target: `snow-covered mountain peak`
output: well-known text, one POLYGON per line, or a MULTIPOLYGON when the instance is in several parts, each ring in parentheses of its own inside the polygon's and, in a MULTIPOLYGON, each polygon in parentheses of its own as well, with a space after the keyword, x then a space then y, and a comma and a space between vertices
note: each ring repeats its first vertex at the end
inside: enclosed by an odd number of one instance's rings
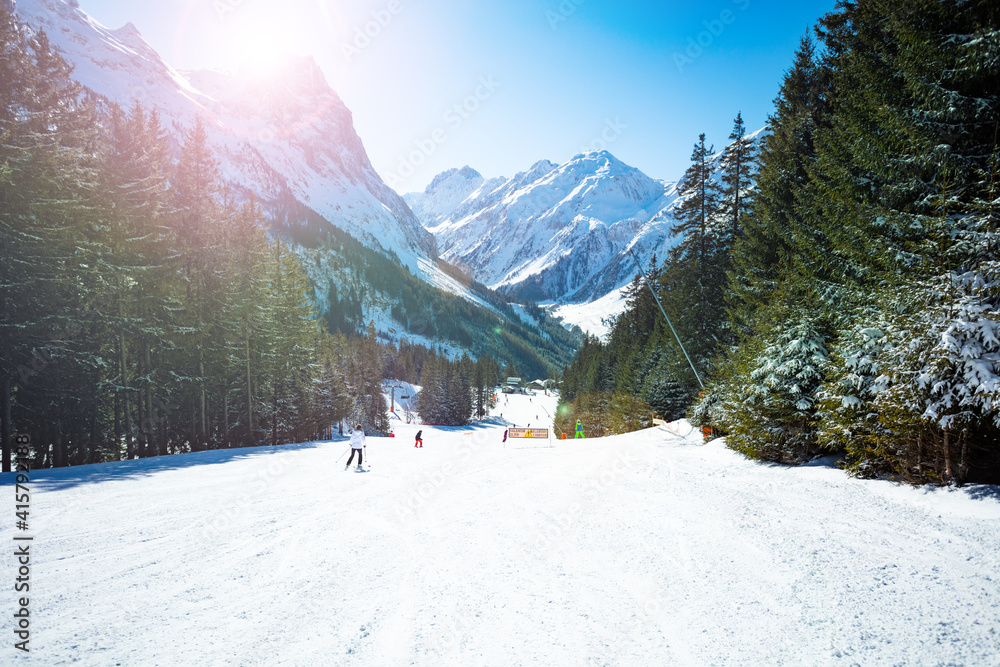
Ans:
POLYGON ((591 161, 606 165, 609 167, 618 166, 621 168, 630 168, 622 162, 608 150, 604 149, 589 151, 575 155, 569 161, 569 163, 591 161))
POLYGON ((461 168, 455 168, 447 170, 435 176, 425 190, 426 193, 431 194, 441 190, 445 183, 477 182, 480 183, 484 180, 479 172, 466 165, 461 168))
POLYGON ((578 212, 593 208, 594 216, 602 218, 616 213, 608 210, 606 204, 611 203, 617 206, 634 204, 650 204, 664 194, 664 184, 649 177, 641 171, 622 162, 606 150, 578 154, 565 164, 560 165, 532 184, 531 188, 543 188, 549 191, 553 197, 564 195, 558 203, 551 201, 551 206, 568 205, 578 212))
POLYGON ((137 40, 142 40, 144 41, 137 27, 132 22, 127 22, 125 25, 112 31, 115 36, 123 42, 137 40))
MULTIPOLYGON (((167 67, 153 47, 147 43, 136 26, 133 23, 129 22, 117 29, 108 31, 109 35, 113 36, 114 40, 145 60, 158 63, 163 68, 167 67)), ((94 21, 81 12, 81 14, 88 22, 93 24, 94 21)))
MULTIPOLYGON (((482 182, 475 190, 469 182, 456 194, 465 196, 456 206, 457 195, 444 206, 439 192, 411 193, 406 198, 416 214, 435 236, 445 259, 470 268, 478 280, 534 300, 582 301, 602 296, 631 278, 631 259, 621 253, 632 245, 643 260, 670 242, 669 217, 661 214, 675 199, 673 184, 655 180, 605 150, 580 153, 561 165, 543 159, 509 180, 501 178, 482 182)), ((455 170, 443 173, 440 183, 451 183, 455 170)))
POLYGON ((516 174, 512 180, 516 182, 531 182, 555 170, 560 166, 546 159, 542 159, 533 164, 529 170, 516 174))
POLYGON ((447 170, 435 176, 423 193, 409 193, 404 195, 404 199, 424 226, 431 229, 451 215, 471 196, 481 190, 486 181, 479 172, 467 166, 447 170))
POLYGON ((208 131, 209 141, 219 158, 224 178, 238 191, 254 192, 263 204, 285 209, 295 200, 370 246, 393 252, 417 273, 422 273, 420 258, 436 254, 434 241, 399 196, 384 184, 376 173, 353 126, 351 114, 311 57, 285 56, 263 70, 232 74, 218 70, 178 71, 163 62, 131 23, 111 31, 66 0, 17 0, 14 13, 34 31, 44 29, 53 45, 74 67, 74 77, 93 92, 128 109, 136 102, 158 110, 162 123, 177 143, 199 117, 208 131))

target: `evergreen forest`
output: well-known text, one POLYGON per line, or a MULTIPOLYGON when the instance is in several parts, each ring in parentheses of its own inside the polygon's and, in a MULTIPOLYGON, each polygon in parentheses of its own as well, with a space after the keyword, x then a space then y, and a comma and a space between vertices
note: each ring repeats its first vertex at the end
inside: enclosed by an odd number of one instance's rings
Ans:
POLYGON ((714 148, 699 136, 682 182, 675 231, 680 241, 662 261, 643 268, 690 359, 690 364, 638 272, 627 294, 628 306, 605 341, 589 336, 563 374, 563 416, 568 420, 627 394, 670 421, 687 414, 695 424, 727 437, 727 446, 761 460, 798 464, 826 454, 839 454, 848 473, 922 482, 1000 481, 1000 31, 1000 4, 984 0, 965 2, 858 0, 841 2, 802 41, 780 87, 763 136, 755 142, 737 114, 721 160, 713 167, 714 148))

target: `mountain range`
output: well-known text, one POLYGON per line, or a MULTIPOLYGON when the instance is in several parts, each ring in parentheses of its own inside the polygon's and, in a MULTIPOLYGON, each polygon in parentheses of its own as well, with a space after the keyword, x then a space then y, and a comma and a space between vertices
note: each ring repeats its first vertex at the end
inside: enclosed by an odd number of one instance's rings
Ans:
POLYGON ((314 284, 317 305, 338 326, 359 328, 372 319, 385 337, 449 346, 439 335, 442 328, 413 315, 417 305, 400 303, 406 291, 372 285, 376 264, 385 284, 419 281, 505 318, 517 317, 518 323, 544 335, 537 318, 506 302, 531 301, 551 304, 555 313, 600 330, 599 319, 586 305, 598 301, 603 315, 612 315, 623 306, 614 296, 636 273, 629 249, 645 264, 655 254, 661 258, 674 242, 670 229, 678 196, 676 183, 653 179, 604 151, 587 152, 558 165, 543 159, 515 176, 486 179, 469 166, 439 174, 424 192, 400 196, 377 175, 354 128, 352 116, 311 57, 287 57, 266 71, 177 70, 167 64, 130 23, 112 31, 88 16, 74 0, 16 0, 14 13, 33 30, 44 29, 52 44, 74 67, 74 77, 96 95, 129 109, 135 102, 157 110, 175 151, 198 118, 203 123, 229 189, 256 197, 272 220, 272 232, 292 242, 314 284))
POLYGON ((671 242, 670 226, 674 223, 669 211, 677 198, 676 185, 653 179, 604 150, 577 155, 560 166, 544 159, 508 180, 503 177, 487 180, 470 167, 439 174, 423 193, 408 194, 403 197, 437 241, 442 257, 461 267, 488 286, 532 301, 576 303, 593 301, 621 286, 635 274, 635 265, 627 253, 630 248, 644 261, 657 251, 661 256, 671 242))
MULTIPOLYGON (((561 165, 543 159, 510 179, 502 177, 487 179, 470 167, 449 170, 437 175, 423 192, 405 194, 404 200, 435 238, 442 257, 468 271, 474 278, 493 288, 519 298, 547 304, 569 321, 588 323, 591 330, 601 329, 581 306, 599 302, 609 316, 623 305, 613 298, 637 273, 631 251, 644 266, 655 255, 661 260, 677 241, 671 229, 676 223, 674 211, 685 195, 678 191, 677 182, 655 180, 604 150, 578 154, 561 165)), ((712 156, 714 179, 721 179, 721 151, 712 156)), ((749 136, 759 141, 763 130, 749 136)))

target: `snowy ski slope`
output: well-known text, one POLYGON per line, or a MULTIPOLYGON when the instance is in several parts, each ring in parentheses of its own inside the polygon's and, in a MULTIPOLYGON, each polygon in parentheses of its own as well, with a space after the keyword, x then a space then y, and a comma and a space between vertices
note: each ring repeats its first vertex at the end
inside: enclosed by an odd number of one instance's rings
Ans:
MULTIPOLYGON (((1000 488, 984 486, 961 489, 918 489, 849 478, 829 465, 789 468, 749 462, 715 442, 702 446, 683 423, 628 435, 521 449, 521 440, 502 445, 503 422, 540 426, 555 399, 510 396, 489 423, 465 429, 396 424, 396 438, 369 438, 370 473, 344 472, 345 440, 280 447, 219 451, 32 473, 31 654, 13 649, 12 589, 8 588, 0 664, 175 665, 996 665, 1000 649, 1000 488), (423 428, 424 449, 412 448, 416 428, 423 428)), ((10 512, 15 511, 11 475, 4 474, 10 512)), ((16 577, 14 558, 3 559, 8 583, 16 577)), ((1 538, 12 545, 13 517, 1 538)))

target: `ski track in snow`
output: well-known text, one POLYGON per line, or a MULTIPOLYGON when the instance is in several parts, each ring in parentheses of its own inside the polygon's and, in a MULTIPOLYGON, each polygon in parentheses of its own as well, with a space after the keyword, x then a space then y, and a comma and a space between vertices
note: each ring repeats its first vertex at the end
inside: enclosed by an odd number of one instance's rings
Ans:
MULTIPOLYGON (((370 473, 344 472, 346 440, 213 452, 32 472, 31 652, 19 661, 32 664, 451 665, 938 665, 995 665, 1000 654, 1000 489, 986 485, 943 490, 851 479, 828 464, 793 468, 749 462, 716 442, 705 445, 662 428, 588 441, 501 441, 504 421, 497 415, 481 425, 456 428, 394 424, 396 438, 369 438, 370 473), (416 429, 423 428, 425 448, 412 447, 416 429)), ((518 425, 539 425, 555 407, 552 398, 511 396, 494 410, 518 425)), ((11 639, 0 660, 13 665, 11 639)), ((8 582, 15 576, 14 558, 6 558, 8 582)))

